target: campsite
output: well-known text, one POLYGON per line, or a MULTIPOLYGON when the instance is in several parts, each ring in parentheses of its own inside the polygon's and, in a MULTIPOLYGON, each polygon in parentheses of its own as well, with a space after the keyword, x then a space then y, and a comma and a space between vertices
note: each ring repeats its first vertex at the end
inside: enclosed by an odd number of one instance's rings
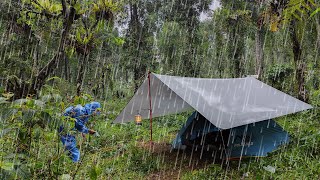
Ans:
POLYGON ((0 179, 52 179, 65 180, 88 179, 142 179, 163 180, 180 179, 184 180, 203 179, 320 179, 320 0, 256 0, 252 1, 238 0, 134 0, 0 0, 0 179))

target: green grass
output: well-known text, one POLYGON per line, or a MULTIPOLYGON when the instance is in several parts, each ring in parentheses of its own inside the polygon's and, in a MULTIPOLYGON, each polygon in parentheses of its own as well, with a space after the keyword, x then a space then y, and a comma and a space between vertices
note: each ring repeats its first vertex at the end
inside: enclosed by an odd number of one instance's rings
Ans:
MULTIPOLYGON (((291 141, 288 146, 284 146, 273 152, 268 157, 256 159, 244 159, 240 162, 232 161, 228 164, 210 164, 210 162, 196 164, 195 158, 191 161, 187 154, 181 154, 176 158, 177 152, 168 150, 152 152, 148 147, 148 142, 150 138, 149 121, 144 119, 142 126, 137 126, 133 123, 122 124, 110 124, 126 104, 126 100, 113 100, 105 102, 103 115, 94 118, 90 126, 99 132, 99 137, 89 136, 84 140, 79 134, 77 138, 81 151, 81 163, 75 164, 69 159, 62 146, 54 129, 35 126, 32 132, 32 140, 29 149, 14 154, 16 147, 22 147, 23 143, 28 143, 28 138, 20 138, 27 141, 18 143, 16 139, 18 131, 12 131, 1 136, 0 140, 3 150, 0 154, 0 179, 50 179, 54 178, 65 179, 72 177, 76 179, 144 179, 150 177, 160 177, 169 179, 175 178, 179 175, 181 179, 242 179, 245 175, 245 179, 320 179, 320 125, 317 110, 295 114, 277 119, 277 122, 291 134, 291 141), (269 165, 276 169, 274 173, 264 170, 269 165)), ((162 117, 153 119, 153 141, 167 147, 172 141, 190 113, 186 112, 181 114, 162 117)), ((2 133, 7 127, 22 129, 22 122, 2 114, 6 118, 1 125, 2 133)), ((53 109, 50 103, 50 112, 53 116, 59 108, 53 109)))

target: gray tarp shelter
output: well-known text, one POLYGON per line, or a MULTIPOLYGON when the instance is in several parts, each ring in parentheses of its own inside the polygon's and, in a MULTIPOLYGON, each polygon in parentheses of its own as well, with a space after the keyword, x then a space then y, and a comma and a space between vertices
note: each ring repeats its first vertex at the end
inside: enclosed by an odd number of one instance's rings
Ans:
MULTIPOLYGON (((312 108, 312 106, 278 90, 252 77, 241 78, 223 79, 193 78, 161 75, 150 73, 150 86, 152 110, 152 116, 157 117, 181 112, 193 109, 202 115, 215 126, 220 129, 228 129, 244 125, 262 121, 297 112, 312 108)), ((139 112, 143 119, 149 118, 149 107, 148 84, 147 78, 140 87, 127 105, 114 121, 114 123, 122 123, 133 121, 135 117, 139 112)))

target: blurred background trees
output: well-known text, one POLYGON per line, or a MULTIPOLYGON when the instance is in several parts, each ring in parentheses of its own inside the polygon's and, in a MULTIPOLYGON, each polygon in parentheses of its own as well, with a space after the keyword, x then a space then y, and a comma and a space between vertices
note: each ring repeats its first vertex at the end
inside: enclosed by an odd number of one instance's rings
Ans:
POLYGON ((311 89, 318 86, 318 65, 320 37, 319 12, 319 2, 311 0, 269 1, 258 0, 254 1, 190 1, 169 1, 163 0, 157 1, 141 0, 116 2, 105 0, 82 1, 78 0, 67 1, 49 0, 20 0, 10 1, 6 0, 1 2, 0 7, 3 11, 0 31, 2 35, 1 48, 1 72, 2 84, 8 92, 14 93, 13 99, 17 99, 34 94, 38 94, 48 78, 56 76, 70 82, 70 86, 75 86, 75 94, 79 95, 84 92, 103 98, 114 96, 120 97, 124 87, 136 90, 148 71, 165 74, 196 77, 209 77, 216 78, 241 77, 254 74, 260 79, 274 83, 280 78, 287 79, 286 83, 291 85, 284 88, 280 85, 275 86, 290 93, 307 102, 311 89))

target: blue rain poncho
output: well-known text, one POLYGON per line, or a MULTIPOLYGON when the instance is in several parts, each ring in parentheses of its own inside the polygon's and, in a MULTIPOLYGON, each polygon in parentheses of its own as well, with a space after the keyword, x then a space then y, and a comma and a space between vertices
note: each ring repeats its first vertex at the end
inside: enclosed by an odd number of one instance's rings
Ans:
POLYGON ((71 158, 73 162, 78 162, 80 159, 80 152, 78 148, 76 146, 76 140, 75 136, 68 134, 66 135, 62 135, 60 138, 61 141, 65 147, 65 148, 68 152, 69 157, 71 158))
MULTIPOLYGON (((85 105, 84 107, 86 110, 88 115, 92 115, 94 111, 95 112, 98 108, 101 108, 101 106, 99 102, 92 102, 90 103, 85 105)), ((98 112, 96 112, 97 115, 101 115, 100 114, 99 110, 98 112)))
POLYGON ((75 124, 75 129, 80 132, 87 134, 89 130, 85 125, 88 120, 89 117, 88 116, 86 108, 85 108, 80 105, 78 105, 74 107, 72 106, 67 108, 64 114, 66 116, 70 116, 68 117, 74 118, 76 119, 75 124))
MULTIPOLYGON (((80 105, 68 107, 65 111, 64 116, 68 116, 76 119, 74 128, 71 130, 75 130, 79 132, 87 134, 90 130, 84 125, 88 122, 89 118, 97 109, 101 107, 100 103, 98 102, 94 102, 87 104, 83 107, 80 105)), ((80 152, 76 146, 76 140, 75 136, 68 133, 64 135, 61 135, 61 141, 65 147, 65 148, 69 153, 69 155, 73 162, 78 162, 80 159, 80 152)), ((60 133, 61 133, 64 127, 60 125, 59 132, 60 133)), ((95 114, 100 115, 100 111, 95 114)))

